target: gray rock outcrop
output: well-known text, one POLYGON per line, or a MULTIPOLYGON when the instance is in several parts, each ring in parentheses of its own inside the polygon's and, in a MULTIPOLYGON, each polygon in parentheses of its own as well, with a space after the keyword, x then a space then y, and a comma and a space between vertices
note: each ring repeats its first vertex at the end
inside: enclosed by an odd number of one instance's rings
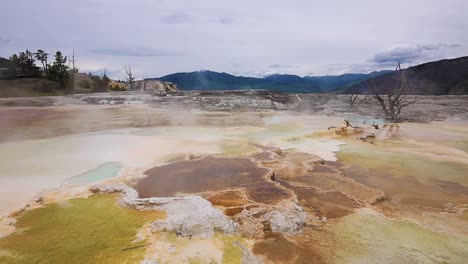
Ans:
POLYGON ((129 206, 139 210, 164 210, 167 214, 167 218, 163 220, 158 220, 150 224, 152 232, 165 231, 176 232, 176 234, 185 237, 189 237, 193 236, 205 238, 212 237, 217 230, 227 234, 240 233, 242 236, 252 238, 260 238, 264 237, 265 225, 268 225, 272 232, 288 234, 294 234, 298 232, 305 226, 307 217, 306 213, 294 201, 286 200, 279 203, 274 206, 260 206, 249 210, 245 210, 238 214, 232 219, 227 216, 220 210, 216 208, 207 200, 198 196, 138 198, 138 192, 134 189, 124 184, 118 184, 118 185, 94 186, 89 189, 93 192, 101 192, 105 193, 122 192, 121 200, 122 206, 129 206))
MULTIPOLYGON (((178 90, 176 85, 174 83, 161 81, 159 80, 143 80, 139 81, 135 81, 135 82, 132 89, 131 90, 140 91, 161 92, 161 93, 174 92, 178 90)), ((127 85, 127 89, 130 90, 129 88, 127 85)))
POLYGON ((139 210, 163 210, 167 212, 167 218, 163 220, 157 220, 151 224, 151 230, 155 232, 160 231, 168 231, 175 232, 179 235, 184 236, 195 236, 204 238, 208 238, 213 236, 216 230, 229 234, 236 232, 238 225, 223 213, 221 210, 214 208, 210 202, 198 196, 172 197, 164 197, 138 198, 138 193, 135 189, 123 184, 118 185, 102 186, 95 186, 91 187, 91 192, 101 192, 105 193, 122 192, 121 202, 125 206, 129 206, 139 210))
POLYGON ((266 230, 265 224, 268 224, 272 232, 282 233, 290 235, 298 233, 306 225, 307 215, 294 201, 285 200, 272 207, 259 207, 249 210, 245 210, 235 216, 234 219, 239 225, 240 232, 244 237, 259 238, 263 238, 265 235, 264 231, 266 230))

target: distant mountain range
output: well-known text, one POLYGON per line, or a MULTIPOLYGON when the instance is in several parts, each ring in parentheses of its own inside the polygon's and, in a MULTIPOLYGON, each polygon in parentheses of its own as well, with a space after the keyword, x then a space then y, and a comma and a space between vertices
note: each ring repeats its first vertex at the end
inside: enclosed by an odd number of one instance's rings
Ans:
MULTIPOLYGON (((149 78, 145 80, 158 80, 175 83, 180 90, 234 90, 259 89, 272 90, 287 93, 319 93, 323 92, 348 93, 357 89, 366 94, 371 86, 383 87, 383 84, 392 83, 395 72, 386 70, 366 74, 358 73, 345 74, 341 75, 313 76, 300 77, 296 75, 282 74, 275 74, 261 78, 236 76, 230 74, 211 71, 200 71, 184 73, 176 73, 157 78, 149 78)), ((468 94, 468 56, 451 59, 448 59, 426 63, 404 69, 408 80, 409 94, 446 95, 468 94)), ((9 67, 10 61, 0 57, 0 80, 2 76, 2 71, 9 67)))
MULTIPOLYGON (((426 63, 404 69, 408 81, 407 84, 408 85, 410 94, 433 95, 455 95, 468 94, 468 56, 452 59, 448 59, 426 63)), ((359 89, 362 93, 366 93, 371 86, 384 87, 383 83, 388 84, 394 82, 394 72, 390 72, 390 73, 360 82, 347 88, 341 89, 341 92, 348 93, 354 90, 359 89)))
POLYGON ((347 74, 336 76, 311 76, 301 77, 296 75, 278 74, 272 75, 262 78, 236 76, 225 73, 221 73, 212 71, 198 71, 186 73, 176 73, 164 76, 160 78, 150 78, 174 83, 182 90, 233 90, 256 89, 264 89, 277 91, 287 93, 311 93, 328 92, 340 88, 344 89, 362 81, 384 74, 389 73, 389 71, 374 72, 367 74, 347 74))
MULTIPOLYGON (((175 73, 159 78, 151 78, 175 83, 182 90, 231 90, 254 89, 265 89, 288 93, 318 93, 323 92, 346 93, 358 89, 363 93, 367 92, 370 86, 375 84, 380 87, 384 83, 392 82, 394 71, 380 71, 367 74, 346 74, 334 76, 309 76, 301 77, 296 75, 278 74, 272 75, 262 78, 236 76, 225 73, 221 73, 212 71, 196 71, 198 72, 180 73, 175 73)), ((404 70, 408 79, 409 93, 414 94, 442 95, 447 94, 468 94, 468 57, 459 57, 461 58, 449 59, 426 63, 408 68, 404 70)))

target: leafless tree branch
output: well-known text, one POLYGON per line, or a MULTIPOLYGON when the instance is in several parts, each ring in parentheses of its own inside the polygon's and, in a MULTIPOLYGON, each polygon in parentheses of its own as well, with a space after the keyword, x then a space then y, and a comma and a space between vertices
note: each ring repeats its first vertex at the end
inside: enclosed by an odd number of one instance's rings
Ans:
POLYGON ((347 95, 348 103, 352 106, 353 106, 359 96, 360 92, 361 91, 357 88, 354 88, 351 92, 351 93, 347 95))
POLYGON ((126 75, 126 80, 129 85, 129 89, 132 90, 133 90, 135 82, 135 76, 133 75, 131 65, 125 66, 124 67, 125 71, 127 76, 126 75))
POLYGON ((402 109, 412 104, 416 103, 419 99, 415 97, 410 99, 407 94, 408 90, 408 85, 407 78, 405 72, 401 69, 401 65, 398 61, 395 71, 395 83, 391 82, 383 83, 383 88, 377 86, 374 80, 370 80, 370 90, 374 97, 380 104, 385 114, 393 121, 397 121, 400 117, 402 109), (382 90, 386 92, 386 101, 380 94, 382 90))

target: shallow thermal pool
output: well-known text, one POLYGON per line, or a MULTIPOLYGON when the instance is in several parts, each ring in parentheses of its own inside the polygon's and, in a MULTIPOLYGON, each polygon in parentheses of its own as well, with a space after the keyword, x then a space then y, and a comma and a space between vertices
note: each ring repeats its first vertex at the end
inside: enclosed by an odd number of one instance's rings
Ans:
POLYGON ((71 184, 69 185, 78 184, 86 184, 100 181, 111 178, 117 176, 119 172, 122 168, 122 164, 117 162, 108 162, 104 163, 93 169, 84 173, 74 176, 65 180, 65 184, 71 184))

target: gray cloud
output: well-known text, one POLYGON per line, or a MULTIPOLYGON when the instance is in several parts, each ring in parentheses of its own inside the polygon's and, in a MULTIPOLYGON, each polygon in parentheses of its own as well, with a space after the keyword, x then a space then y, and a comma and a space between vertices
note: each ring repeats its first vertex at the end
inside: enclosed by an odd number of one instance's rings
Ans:
POLYGON ((431 44, 409 45, 411 44, 393 46, 375 54, 371 58, 360 63, 342 64, 338 63, 338 64, 329 65, 328 70, 329 73, 339 74, 346 73, 363 73, 388 69, 393 69, 398 62, 402 63, 404 67, 407 67, 431 61, 447 58, 449 58, 453 49, 460 48, 463 46, 459 44, 447 43, 437 43, 435 44, 431 44))
POLYGON ((283 66, 279 64, 272 64, 274 65, 270 65, 267 67, 275 69, 278 68, 282 68, 283 66))
POLYGON ((173 56, 177 56, 182 55, 177 53, 163 52, 156 51, 144 49, 136 49, 110 48, 102 48, 100 49, 93 49, 89 51, 92 53, 102 55, 120 56, 135 57, 160 57, 173 56))
POLYGON ((226 25, 233 24, 235 22, 235 18, 231 17, 221 17, 220 19, 219 17, 219 22, 226 25))
POLYGON ((280 64, 271 64, 273 65, 269 65, 268 68, 273 69, 284 69, 297 68, 297 66, 290 65, 280 64))
POLYGON ((6 45, 12 42, 11 41, 11 40, 8 39, 1 36, 0 37, 0 45, 6 45))
POLYGON ((398 60, 402 63, 408 63, 410 64, 432 59, 434 57, 434 53, 436 53, 440 50, 445 49, 457 48, 461 45, 457 44, 437 43, 439 44, 414 45, 398 46, 383 52, 377 53, 370 61, 370 62, 382 65, 387 65, 391 64, 394 65, 398 60))
POLYGON ((185 13, 173 13, 175 14, 168 15, 161 18, 161 22, 165 23, 166 24, 181 24, 190 22, 192 19, 192 18, 189 14, 185 13))

